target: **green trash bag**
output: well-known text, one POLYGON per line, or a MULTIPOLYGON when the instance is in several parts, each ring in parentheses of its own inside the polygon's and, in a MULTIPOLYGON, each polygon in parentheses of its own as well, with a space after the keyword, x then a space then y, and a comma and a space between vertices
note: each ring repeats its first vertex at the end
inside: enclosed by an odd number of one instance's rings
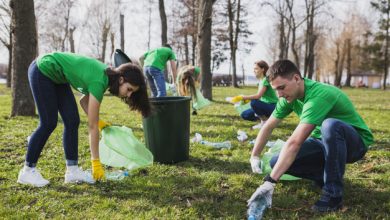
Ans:
MULTIPOLYGON (((272 169, 270 166, 270 161, 273 156, 280 153, 281 150, 285 143, 285 142, 279 139, 273 144, 273 145, 262 157, 262 168, 263 174, 270 174, 272 170, 272 169)), ((299 180, 300 178, 287 174, 283 174, 280 179, 283 180, 299 180)))
POLYGON ((101 163, 109 166, 116 167, 122 167, 131 170, 145 166, 153 164, 153 156, 151 152, 146 148, 144 144, 139 141, 134 135, 131 129, 124 126, 108 126, 102 130, 102 137, 99 143, 99 151, 101 163))
POLYGON ((195 110, 199 110, 211 104, 211 103, 208 99, 204 98, 204 97, 200 91, 200 89, 196 89, 196 97, 198 97, 194 100, 192 105, 195 110))
POLYGON ((241 115, 242 112, 251 108, 250 102, 246 103, 244 101, 240 101, 239 103, 234 105, 235 108, 237 112, 241 115))

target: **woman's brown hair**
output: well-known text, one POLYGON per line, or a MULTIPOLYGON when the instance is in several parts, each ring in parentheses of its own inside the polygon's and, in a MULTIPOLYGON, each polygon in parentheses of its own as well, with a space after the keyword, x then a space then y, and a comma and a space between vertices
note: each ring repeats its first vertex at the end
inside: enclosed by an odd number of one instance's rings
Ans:
POLYGON ((121 98, 129 107, 131 110, 135 110, 141 113, 143 117, 149 116, 151 111, 151 106, 149 101, 147 92, 147 88, 144 76, 139 66, 131 63, 125 63, 114 69, 110 67, 106 69, 106 73, 108 77, 109 81, 108 83, 109 87, 109 92, 114 95, 118 97, 120 84, 119 81, 120 77, 123 77, 124 81, 129 83, 132 85, 137 86, 140 88, 129 97, 121 98))

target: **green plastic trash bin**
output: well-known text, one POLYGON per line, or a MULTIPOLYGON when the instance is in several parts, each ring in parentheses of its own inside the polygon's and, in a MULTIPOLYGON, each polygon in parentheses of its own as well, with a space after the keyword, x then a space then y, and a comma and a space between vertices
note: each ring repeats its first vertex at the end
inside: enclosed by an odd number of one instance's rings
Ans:
POLYGON ((174 163, 188 160, 189 156, 189 142, 190 120, 190 97, 185 97, 177 96, 175 97, 165 97, 151 98, 150 101, 153 106, 153 113, 148 117, 143 119, 143 126, 146 145, 148 149, 152 152, 155 162, 164 163, 174 163))

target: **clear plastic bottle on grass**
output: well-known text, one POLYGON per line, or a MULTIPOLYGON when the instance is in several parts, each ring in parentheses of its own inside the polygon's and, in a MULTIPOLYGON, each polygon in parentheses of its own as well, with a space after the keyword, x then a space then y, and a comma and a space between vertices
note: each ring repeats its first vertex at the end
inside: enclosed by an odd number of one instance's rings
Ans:
POLYGON ((203 140, 199 142, 202 144, 208 146, 210 146, 216 149, 230 149, 231 147, 231 143, 230 141, 220 142, 211 142, 203 140))
POLYGON ((109 180, 122 180, 124 177, 129 176, 128 171, 124 171, 119 170, 115 171, 107 171, 105 175, 106 179, 109 180))
POLYGON ((268 206, 264 197, 260 197, 260 196, 258 197, 250 203, 247 213, 248 217, 247 219, 250 220, 259 220, 263 218, 264 213, 268 206))

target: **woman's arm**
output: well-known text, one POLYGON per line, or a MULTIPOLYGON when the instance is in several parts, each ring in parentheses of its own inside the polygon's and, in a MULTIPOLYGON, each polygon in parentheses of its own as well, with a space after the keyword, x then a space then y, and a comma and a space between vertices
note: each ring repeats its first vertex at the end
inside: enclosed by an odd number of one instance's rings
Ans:
POLYGON ((243 96, 243 100, 251 100, 260 99, 266 91, 267 89, 267 87, 263 86, 259 91, 258 89, 258 93, 253 95, 245 96, 243 96))
POLYGON ((91 154, 91 158, 94 159, 99 159, 99 147, 98 143, 99 139, 99 133, 98 126, 99 114, 100 104, 98 100, 92 95, 93 96, 89 96, 88 106, 87 107, 88 125, 89 135, 89 139, 91 154))

